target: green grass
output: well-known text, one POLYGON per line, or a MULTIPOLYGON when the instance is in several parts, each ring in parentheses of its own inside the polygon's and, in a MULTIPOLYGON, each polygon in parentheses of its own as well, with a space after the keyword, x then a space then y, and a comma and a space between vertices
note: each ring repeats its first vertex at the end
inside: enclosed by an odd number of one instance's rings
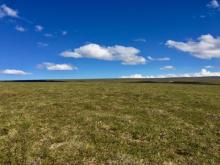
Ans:
POLYGON ((33 82, 29 83, 19 82, 0 82, 0 164, 117 164, 220 164, 220 85, 183 84, 155 83, 143 83, 112 81, 93 81, 51 82, 39 83, 33 82))

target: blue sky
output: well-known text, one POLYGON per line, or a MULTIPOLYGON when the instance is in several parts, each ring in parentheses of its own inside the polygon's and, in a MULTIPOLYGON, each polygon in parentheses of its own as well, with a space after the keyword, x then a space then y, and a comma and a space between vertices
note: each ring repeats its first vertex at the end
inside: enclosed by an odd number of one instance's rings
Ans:
POLYGON ((132 78, 196 76, 220 76, 220 6, 218 0, 187 0, 183 1, 171 0, 111 0, 107 1, 95 0, 77 0, 73 1, 65 0, 53 0, 52 4, 50 0, 40 0, 36 1, 22 0, 0 0, 0 80, 25 79, 54 79, 97 78, 119 78, 121 77, 132 78))

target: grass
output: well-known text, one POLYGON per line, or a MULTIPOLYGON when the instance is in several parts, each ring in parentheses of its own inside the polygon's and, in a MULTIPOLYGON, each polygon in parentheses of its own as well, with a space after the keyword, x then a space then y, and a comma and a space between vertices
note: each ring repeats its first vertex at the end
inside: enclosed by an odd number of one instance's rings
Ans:
POLYGON ((220 164, 220 85, 205 84, 143 83, 115 80, 104 81, 80 81, 58 82, 0 82, 0 164, 110 164, 204 164, 220 164))

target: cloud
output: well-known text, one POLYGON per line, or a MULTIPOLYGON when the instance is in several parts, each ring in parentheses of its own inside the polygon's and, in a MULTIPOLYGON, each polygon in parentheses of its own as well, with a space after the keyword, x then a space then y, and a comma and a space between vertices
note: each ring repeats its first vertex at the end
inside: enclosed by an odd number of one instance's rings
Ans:
POLYGON ((165 66, 159 69, 163 70, 175 70, 175 67, 173 66, 165 66))
POLYGON ((45 33, 44 36, 49 38, 54 36, 52 35, 54 34, 49 33, 45 33))
POLYGON ((207 69, 211 69, 215 67, 213 66, 209 65, 204 67, 207 69))
POLYGON ((147 76, 140 74, 131 74, 133 75, 121 76, 120 78, 132 79, 136 79, 149 78, 156 78, 153 76, 147 76))
POLYGON ((217 0, 211 0, 207 5, 207 7, 215 9, 219 8, 220 6, 217 0))
POLYGON ((220 72, 211 72, 206 69, 202 69, 200 72, 194 73, 178 74, 174 74, 158 75, 148 75, 136 74, 127 76, 123 76, 120 78, 167 78, 182 77, 218 77, 220 76, 220 72))
POLYGON ((137 49, 133 47, 127 47, 118 45, 105 47, 106 46, 101 46, 97 44, 88 44, 83 46, 82 46, 73 50, 74 51, 65 51, 61 53, 61 56, 65 57, 80 58, 90 58, 102 60, 113 61, 122 61, 122 64, 127 65, 131 65, 144 64, 148 61, 143 57, 138 55, 140 51, 137 49))
POLYGON ((206 15, 201 15, 198 17, 202 18, 206 18, 206 15))
POLYGON ((168 57, 154 58, 150 56, 149 56, 146 58, 150 61, 170 61, 170 58, 168 57))
POLYGON ((138 79, 145 78, 147 77, 141 74, 132 74, 134 75, 124 76, 120 77, 123 78, 131 78, 138 79))
POLYGON ((39 32, 43 31, 44 27, 40 25, 36 25, 35 27, 35 31, 38 32, 39 32))
POLYGON ((37 42, 37 46, 40 47, 47 47, 49 45, 47 43, 39 42, 37 42))
POLYGON ((166 43, 167 46, 171 48, 175 48, 178 50, 189 53, 196 57, 201 59, 205 59, 220 58, 220 37, 216 37, 216 38, 209 34, 205 35, 203 35, 198 38, 198 41, 176 42, 178 41, 168 40, 166 43))
POLYGON ((21 70, 11 69, 6 69, 4 70, 0 70, 0 74, 13 75, 25 75, 32 74, 21 70))
POLYGON ((4 4, 0 6, 0 18, 6 17, 10 17, 19 18, 18 13, 17 11, 11 8, 4 4))
POLYGON ((18 11, 14 9, 13 9, 8 6, 4 4, 0 6, 0 18, 7 17, 15 18, 30 24, 33 24, 33 22, 23 17, 21 17, 18 15, 18 11))
POLYGON ((133 40, 136 42, 144 42, 148 41, 144 38, 138 38, 133 40))
POLYGON ((68 32, 67 31, 63 31, 61 32, 62 36, 66 36, 68 32))
POLYGON ((195 77, 205 77, 216 76, 220 76, 220 72, 213 72, 209 71, 206 69, 202 69, 201 72, 193 74, 191 74, 195 77))
POLYGON ((45 68, 50 71, 66 71, 77 70, 78 68, 69 64, 56 64, 48 62, 44 62, 46 63, 39 64, 38 67, 39 69, 43 69, 45 68))
POLYGON ((20 32, 25 32, 27 30, 23 27, 18 25, 16 25, 15 30, 19 31, 20 32))

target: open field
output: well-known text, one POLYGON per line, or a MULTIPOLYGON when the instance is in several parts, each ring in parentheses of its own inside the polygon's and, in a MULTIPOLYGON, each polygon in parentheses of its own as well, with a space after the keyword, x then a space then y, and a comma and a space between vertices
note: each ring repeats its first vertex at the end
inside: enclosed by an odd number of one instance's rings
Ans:
POLYGON ((0 82, 0 164, 220 164, 220 84, 220 79, 179 79, 175 84, 174 79, 151 80, 147 82, 143 80, 110 80, 43 82, 0 82), (172 83, 161 83, 164 82, 174 82, 172 83))

